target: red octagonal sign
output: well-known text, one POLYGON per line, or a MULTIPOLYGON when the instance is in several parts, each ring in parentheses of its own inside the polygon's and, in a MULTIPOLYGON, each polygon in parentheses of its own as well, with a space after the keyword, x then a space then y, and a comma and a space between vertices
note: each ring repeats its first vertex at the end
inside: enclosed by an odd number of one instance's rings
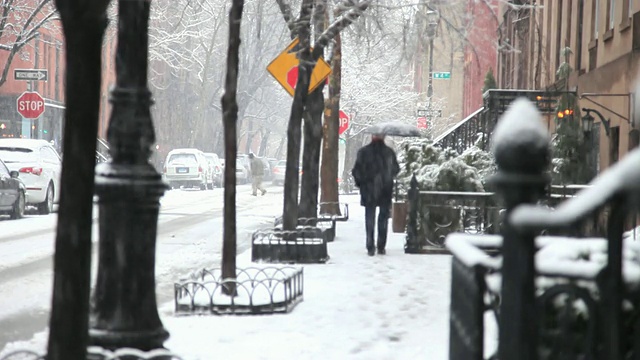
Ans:
POLYGON ((298 76, 298 66, 294 66, 288 71, 287 76, 287 82, 291 88, 295 89, 297 84, 298 76))
POLYGON ((20 115, 24 118, 29 119, 36 119, 40 117, 43 113, 45 109, 44 99, 39 93, 35 92, 25 92, 19 96, 17 100, 17 110, 20 115))

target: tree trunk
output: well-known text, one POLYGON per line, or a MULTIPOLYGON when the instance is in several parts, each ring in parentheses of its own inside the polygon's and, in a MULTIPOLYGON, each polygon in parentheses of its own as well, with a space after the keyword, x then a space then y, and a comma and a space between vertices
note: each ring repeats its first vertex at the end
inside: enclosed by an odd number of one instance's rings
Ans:
POLYGON ((263 134, 262 135, 261 142, 258 154, 262 157, 266 156, 268 147, 268 142, 271 132, 271 130, 267 129, 265 129, 263 134))
POLYGON ((276 151, 275 158, 279 160, 282 156, 282 150, 287 139, 287 137, 286 136, 282 136, 280 140, 280 142, 276 151))
POLYGON ((309 97, 307 104, 307 111, 304 118, 305 122, 304 130, 304 150, 302 164, 303 172, 301 182, 300 204, 299 217, 308 218, 317 218, 318 195, 319 183, 319 165, 322 136, 322 117, 324 109, 324 96, 322 92, 323 85, 320 85, 309 97))
MULTIPOLYGON (((339 160, 339 117, 341 82, 341 42, 340 33, 335 36, 335 45, 331 61, 332 73, 330 77, 329 90, 329 98, 325 108, 323 130, 322 163, 321 170, 321 202, 326 203, 336 203, 335 205, 331 204, 321 206, 320 213, 324 213, 334 215, 340 215, 340 210, 338 204, 339 199, 338 184, 337 184, 339 160)), ((347 180, 343 176, 343 181, 347 180)))
MULTIPOLYGON (((304 218, 317 218, 318 208, 319 174, 319 166, 322 137, 322 120, 324 108, 324 97, 323 92, 324 86, 324 82, 310 94, 307 103, 307 107, 305 116, 304 137, 303 169, 300 199, 300 212, 299 217, 304 218)), ((325 0, 315 0, 315 8, 313 20, 316 42, 326 27, 325 21, 327 5, 325 0)), ((322 52, 312 59, 317 62, 321 56, 322 52)))
MULTIPOLYGON (((238 116, 238 106, 236 98, 238 77, 240 37, 240 29, 244 0, 233 0, 229 15, 229 39, 227 69, 225 84, 225 92, 222 98, 223 120, 225 140, 225 173, 224 206, 223 244, 222 259, 222 279, 236 279, 236 201, 236 175, 237 133, 236 125, 238 116)), ((236 285, 233 281, 223 286, 223 292, 231 296, 236 296, 236 285)))
POLYGON ((359 147, 362 142, 362 133, 359 133, 350 137, 345 137, 346 141, 343 174, 342 178, 345 182, 351 175, 351 170, 355 164, 356 156, 359 147))
POLYGON ((285 176, 284 193, 283 218, 283 229, 291 231, 296 229, 298 216, 298 193, 299 171, 298 167, 300 152, 301 130, 301 124, 307 100, 311 74, 314 64, 312 61, 310 47, 310 20, 313 0, 303 0, 300 13, 298 26, 299 46, 299 71, 297 83, 295 88, 294 97, 287 133, 287 160, 285 176))
POLYGON ((54 278, 47 360, 85 359, 88 339, 89 305, 91 277, 92 218, 93 198, 95 186, 95 156, 100 104, 102 44, 107 23, 106 12, 106 2, 97 2, 78 8, 70 1, 58 0, 56 4, 62 17, 66 51, 66 103, 61 182, 59 207, 54 256, 54 278))
POLYGON ((246 141, 245 148, 245 154, 248 154, 252 152, 252 145, 254 134, 253 128, 253 124, 254 120, 250 119, 247 123, 246 141))

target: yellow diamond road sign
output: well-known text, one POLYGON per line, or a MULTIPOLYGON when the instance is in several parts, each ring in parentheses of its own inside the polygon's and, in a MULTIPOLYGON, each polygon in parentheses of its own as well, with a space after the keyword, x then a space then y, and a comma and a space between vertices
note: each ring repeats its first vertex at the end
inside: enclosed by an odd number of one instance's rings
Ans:
MULTIPOLYGON (((288 47, 271 62, 267 67, 268 72, 276 79, 291 96, 293 96, 298 77, 298 68, 299 60, 294 49, 299 42, 298 37, 290 43, 288 47)), ((324 59, 320 58, 317 62, 312 72, 309 89, 309 93, 316 89, 331 73, 331 69, 329 65, 324 59)))

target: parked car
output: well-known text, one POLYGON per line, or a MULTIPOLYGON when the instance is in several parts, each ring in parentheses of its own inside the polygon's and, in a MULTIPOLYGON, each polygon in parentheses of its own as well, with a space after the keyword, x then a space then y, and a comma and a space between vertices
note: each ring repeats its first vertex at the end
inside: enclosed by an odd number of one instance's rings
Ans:
POLYGON ((19 177, 19 172, 14 170, 13 171, 9 170, 5 163, 0 158, 0 214, 8 214, 11 219, 18 219, 23 217, 26 201, 26 187, 23 182, 19 177))
POLYGON ((249 170, 243 165, 241 160, 237 158, 236 163, 236 179, 237 183, 244 184, 248 183, 250 180, 249 170))
POLYGON ((179 188, 180 186, 189 187, 198 187, 202 190, 208 189, 209 185, 213 186, 213 178, 207 160, 202 151, 192 148, 186 148, 184 149, 175 149, 169 152, 166 159, 163 171, 165 180, 171 188, 179 188))
POLYGON ((212 173, 213 181, 213 186, 222 186, 223 180, 223 167, 221 162, 217 154, 213 153, 204 153, 205 158, 207 159, 210 165, 212 173))
MULTIPOLYGON (((280 160, 272 170, 272 184, 277 185, 284 185, 287 161, 285 160, 280 160)), ((299 177, 302 173, 302 164, 299 164, 299 177)))
POLYGON ((58 203, 60 191, 61 158, 53 146, 47 140, 33 139, 0 139, 0 159, 2 159, 10 171, 18 171, 21 179, 26 187, 26 203, 37 207, 39 214, 48 214, 52 212, 55 203, 58 203))
POLYGON ((275 185, 284 185, 285 174, 286 170, 286 163, 288 163, 284 160, 282 160, 277 163, 275 167, 273 167, 272 174, 272 183, 275 185))
POLYGON ((251 179, 251 173, 250 160, 247 154, 237 154, 237 159, 244 169, 246 170, 247 174, 247 181, 248 183, 251 179))

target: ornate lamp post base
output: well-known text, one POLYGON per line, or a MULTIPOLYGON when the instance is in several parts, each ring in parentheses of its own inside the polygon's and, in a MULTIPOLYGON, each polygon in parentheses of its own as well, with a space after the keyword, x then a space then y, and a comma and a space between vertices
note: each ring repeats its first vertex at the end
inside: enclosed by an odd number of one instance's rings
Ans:
POLYGON ((131 347, 143 350, 150 350, 162 347, 169 334, 163 327, 158 315, 155 290, 155 248, 157 229, 157 221, 160 205, 159 200, 166 190, 166 186, 160 176, 149 163, 140 165, 103 163, 96 167, 96 193, 99 197, 100 231, 99 261, 100 267, 94 297, 94 307, 91 318, 90 344, 110 349, 131 347))

